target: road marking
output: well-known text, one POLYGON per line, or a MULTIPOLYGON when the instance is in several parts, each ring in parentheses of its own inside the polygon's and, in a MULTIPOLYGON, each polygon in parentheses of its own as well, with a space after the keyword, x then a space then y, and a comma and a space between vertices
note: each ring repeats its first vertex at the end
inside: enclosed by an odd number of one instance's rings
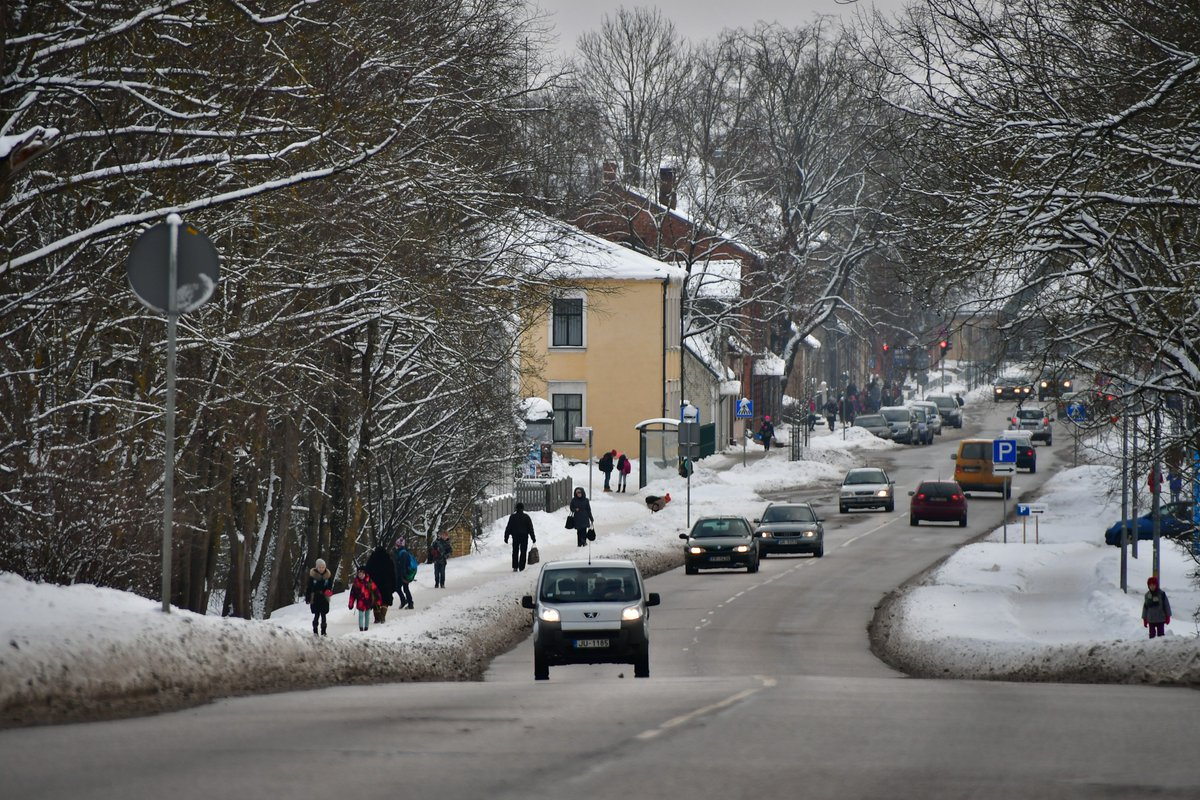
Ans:
POLYGON ((855 542, 880 530, 888 525, 893 520, 889 519, 888 521, 884 522, 873 528, 843 543, 839 547, 845 548, 855 542))
POLYGON ((774 680, 758 676, 764 685, 756 688, 746 689, 720 701, 694 710, 666 721, 657 727, 638 734, 635 738, 643 740, 651 739, 673 728, 687 723, 699 717, 721 710, 739 702, 775 684, 774 680))

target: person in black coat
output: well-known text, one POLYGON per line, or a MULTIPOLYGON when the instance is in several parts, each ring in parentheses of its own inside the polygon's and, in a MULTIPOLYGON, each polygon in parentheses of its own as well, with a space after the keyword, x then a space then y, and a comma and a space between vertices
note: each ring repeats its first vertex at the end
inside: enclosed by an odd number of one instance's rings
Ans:
POLYGON ((314 567, 310 570, 305 591, 305 598, 313 614, 313 633, 318 635, 318 623, 320 635, 327 635, 327 615, 330 609, 330 598, 333 594, 334 582, 332 572, 327 569, 326 562, 322 559, 317 559, 314 567))
POLYGON ((587 543, 587 532, 594 520, 590 503, 583 488, 577 487, 574 492, 574 496, 570 502, 569 508, 573 516, 573 525, 577 535, 577 547, 584 547, 587 543))
POLYGON ((373 609, 374 620, 377 624, 381 624, 385 621, 387 609, 392 605, 395 590, 395 562, 387 547, 378 546, 372 552, 365 565, 367 573, 377 586, 381 600, 380 604, 373 609))
POLYGON ((512 571, 522 571, 526 568, 528 547, 530 541, 537 543, 532 520, 524 510, 524 504, 519 502, 515 504, 514 513, 509 517, 504 534, 504 540, 507 544, 511 538, 512 552, 512 571))

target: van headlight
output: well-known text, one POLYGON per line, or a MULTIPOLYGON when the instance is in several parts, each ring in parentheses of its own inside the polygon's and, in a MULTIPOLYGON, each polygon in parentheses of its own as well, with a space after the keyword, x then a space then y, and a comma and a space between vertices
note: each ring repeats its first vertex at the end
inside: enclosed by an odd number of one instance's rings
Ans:
POLYGON ((622 611, 621 617, 623 621, 635 621, 641 619, 643 614, 641 607, 637 605, 624 608, 622 611))
POLYGON ((557 623, 561 621, 561 616, 558 610, 554 608, 543 607, 540 612, 539 616, 542 621, 550 623, 557 623))

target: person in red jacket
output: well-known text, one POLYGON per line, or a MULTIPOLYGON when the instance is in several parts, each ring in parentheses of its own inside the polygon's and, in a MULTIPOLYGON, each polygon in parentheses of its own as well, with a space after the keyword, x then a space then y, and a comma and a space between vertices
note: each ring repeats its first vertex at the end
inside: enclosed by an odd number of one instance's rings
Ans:
POLYGON ((358 615, 359 630, 364 631, 368 630, 373 609, 380 605, 381 599, 377 585, 369 576, 365 566, 359 566, 349 594, 349 609, 357 609, 358 615))

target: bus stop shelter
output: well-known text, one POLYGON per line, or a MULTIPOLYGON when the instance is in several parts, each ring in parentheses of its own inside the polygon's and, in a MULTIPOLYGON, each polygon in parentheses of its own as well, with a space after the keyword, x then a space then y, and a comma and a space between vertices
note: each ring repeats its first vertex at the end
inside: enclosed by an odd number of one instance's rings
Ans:
POLYGON ((653 418, 639 422, 634 426, 639 432, 639 489, 646 487, 651 481, 678 477, 679 461, 678 432, 680 420, 671 418, 653 418))

